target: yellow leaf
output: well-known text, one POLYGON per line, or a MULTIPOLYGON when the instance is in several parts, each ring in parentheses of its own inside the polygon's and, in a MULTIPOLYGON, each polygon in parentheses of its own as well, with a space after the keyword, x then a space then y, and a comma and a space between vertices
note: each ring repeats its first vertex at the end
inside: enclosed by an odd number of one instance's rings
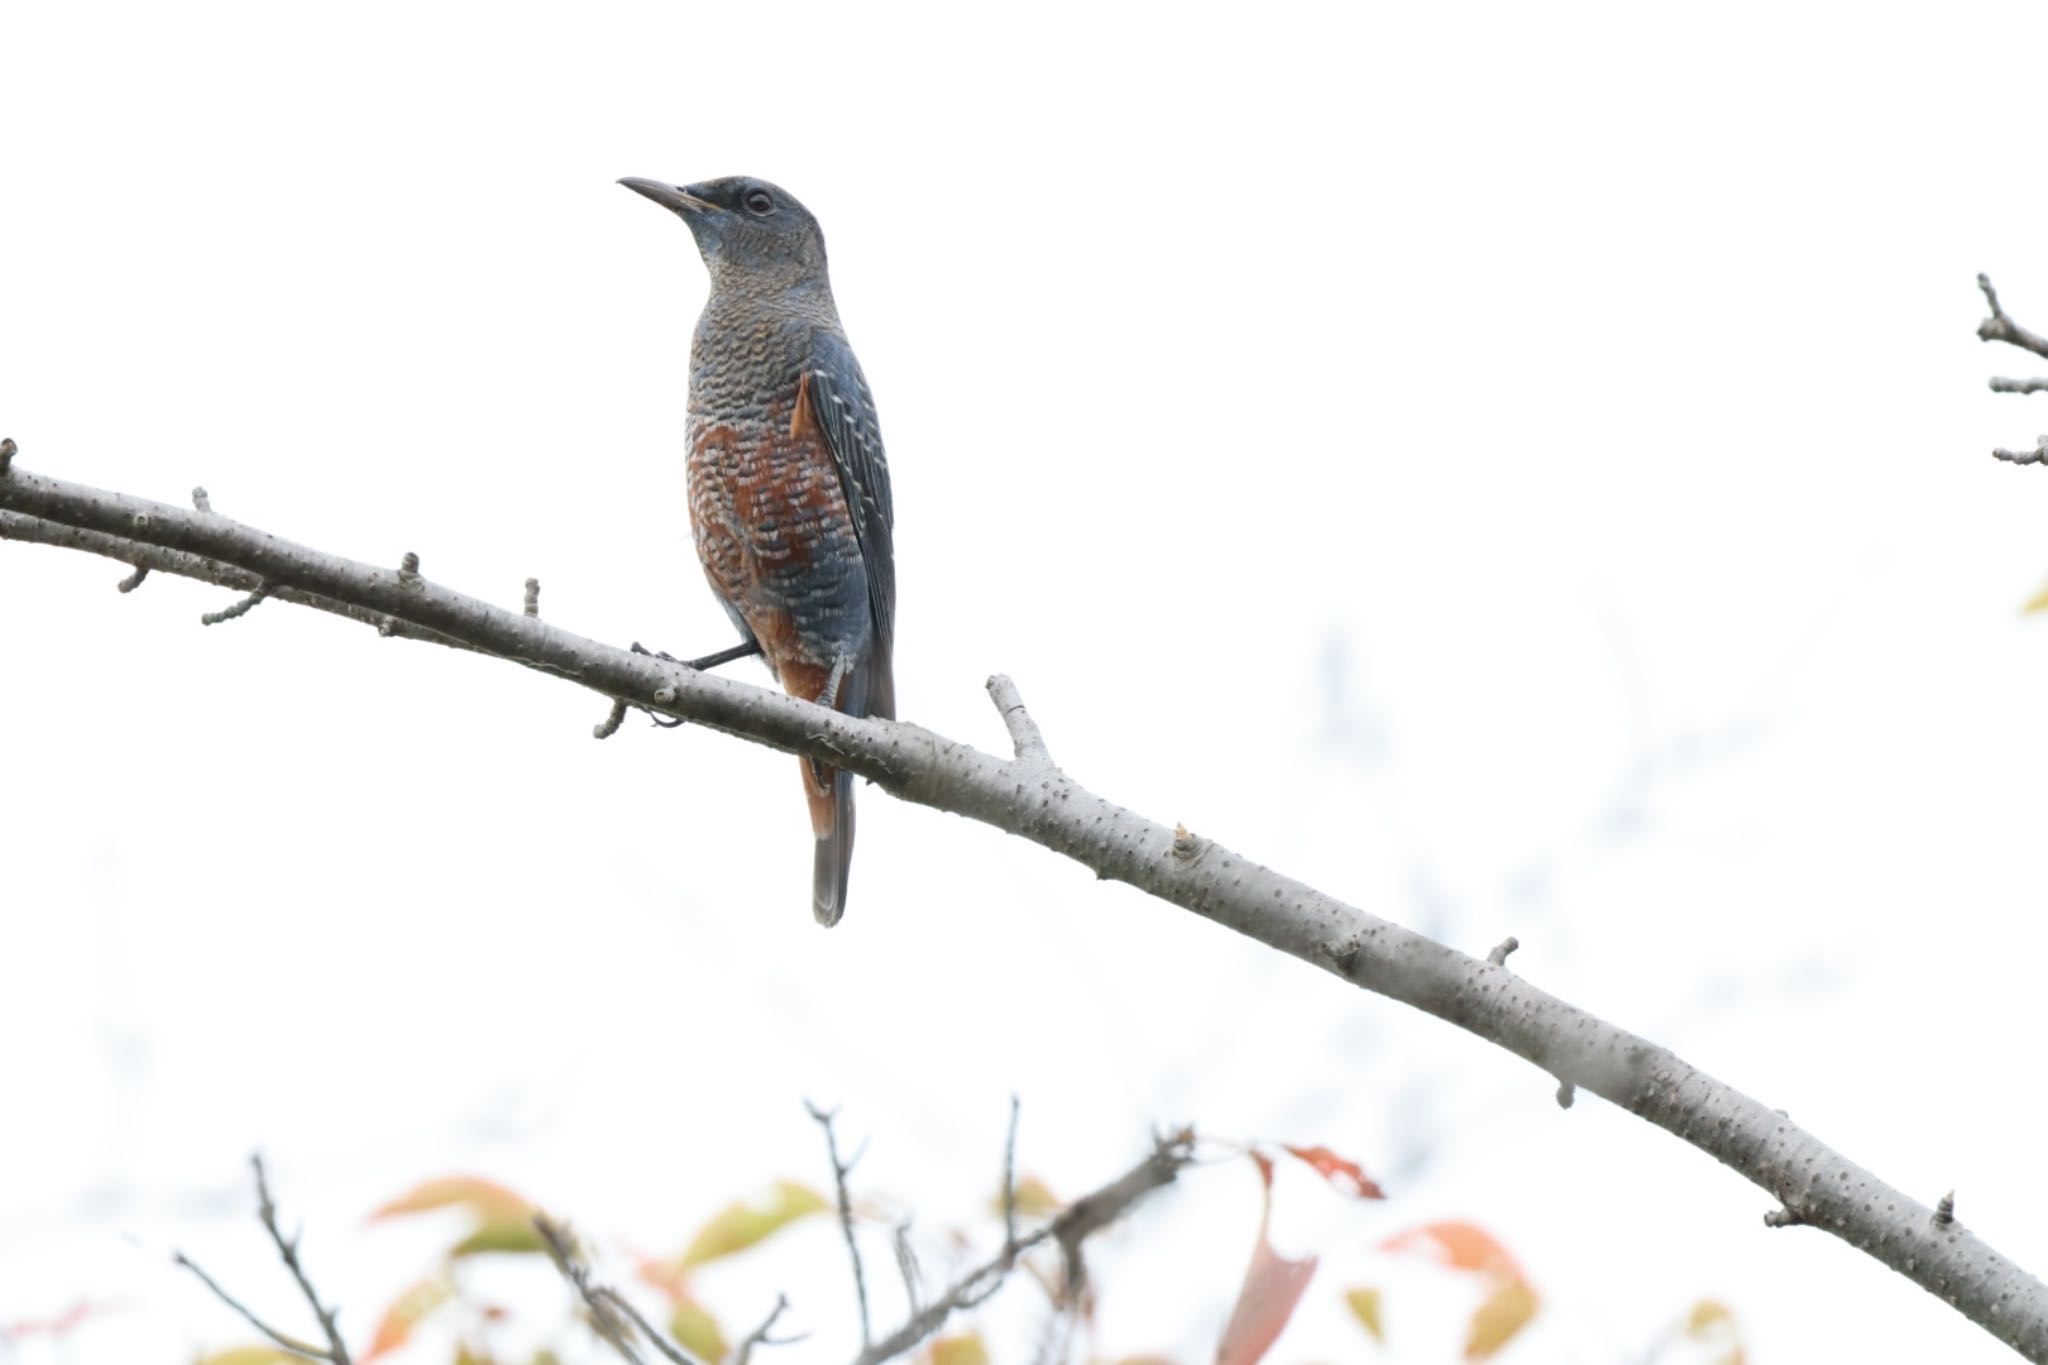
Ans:
POLYGON ((1376 1341, 1384 1342, 1385 1338, 1382 1317, 1381 1291, 1377 1288, 1362 1287, 1349 1290, 1345 1295, 1345 1302, 1352 1313, 1376 1341))
POLYGON ((522 1216, 515 1219, 487 1221, 450 1249, 449 1256, 456 1258, 483 1253, 527 1254, 545 1250, 545 1244, 530 1217, 522 1216))
POLYGON ((830 1207, 821 1195, 800 1183, 785 1180, 777 1183, 769 1198, 759 1203, 734 1202, 704 1225, 680 1258, 679 1268, 687 1269, 750 1248, 796 1220, 824 1211, 830 1207))
POLYGON ((454 1287, 445 1276, 436 1275, 415 1283, 396 1298, 381 1317, 369 1349, 361 1358, 362 1365, 368 1365, 382 1355, 404 1344, 418 1324, 453 1297, 454 1287))
POLYGON ((372 1221, 395 1216, 452 1207, 466 1207, 486 1221, 507 1221, 526 1218, 532 1207, 523 1197, 500 1185, 475 1177, 456 1176, 428 1180, 381 1206, 369 1216, 372 1221))
POLYGON ((2047 584, 2026 602, 2022 608, 2022 614, 2033 614, 2048 610, 2048 585, 2047 584))
POLYGON ((934 1340, 929 1348, 928 1357, 930 1365, 989 1365, 990 1358, 979 1333, 970 1333, 934 1340))
POLYGON ((195 1365, 303 1365, 303 1358, 268 1346, 246 1346, 210 1354, 199 1359, 195 1365))
MULTIPOLYGON (((1033 1175, 1027 1175, 1016 1183, 1014 1192, 1015 1210, 1021 1217, 1049 1217, 1059 1212, 1063 1206, 1043 1180, 1033 1175)), ((1000 1217, 1003 1207, 1002 1193, 999 1188, 990 1208, 1000 1217)))
POLYGON ((670 1335, 688 1351, 700 1360, 724 1360, 728 1347, 719 1324, 710 1312, 700 1304, 685 1295, 677 1300, 669 1322, 670 1335))
POLYGON ((1527 1281, 1517 1278, 1504 1283, 1480 1305, 1471 1322, 1465 1350, 1466 1360, 1485 1360, 1500 1350, 1535 1314, 1539 1305, 1539 1298, 1527 1281))
POLYGON ((1718 1336, 1732 1326, 1733 1314, 1723 1303, 1708 1299, 1703 1299, 1694 1305, 1690 1313, 1686 1330, 1688 1335, 1695 1339, 1706 1339, 1718 1336))

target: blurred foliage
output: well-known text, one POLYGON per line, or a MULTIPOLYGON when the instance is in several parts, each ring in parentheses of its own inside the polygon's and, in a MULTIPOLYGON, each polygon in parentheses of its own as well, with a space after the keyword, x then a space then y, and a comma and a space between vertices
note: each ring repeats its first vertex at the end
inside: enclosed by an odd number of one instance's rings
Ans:
MULTIPOLYGON (((603 1360, 611 1351, 588 1331, 579 1310, 543 1327, 549 1344, 506 1355, 507 1324, 520 1317, 521 1341, 535 1339, 533 1315, 481 1301, 465 1283, 463 1267, 482 1257, 525 1257, 542 1249, 532 1201, 501 1185, 466 1175, 424 1181, 375 1209, 372 1222, 450 1213, 462 1215, 436 1264, 384 1307, 358 1365, 402 1352, 408 1363, 451 1359, 454 1365, 559 1365, 563 1359, 603 1360)), ((725 1362, 737 1341, 695 1283, 702 1268, 752 1251, 811 1219, 833 1228, 836 1200, 801 1182, 779 1179, 751 1199, 735 1200, 704 1222, 674 1255, 642 1258, 636 1278, 665 1304, 665 1311, 646 1314, 700 1362, 725 1362)), ((1319 1258, 1281 1256, 1269 1238, 1278 1167, 1295 1161, 1341 1195, 1361 1202, 1383 1200, 1386 1195, 1359 1164, 1323 1146, 1210 1143, 1221 1154, 1249 1157, 1260 1181, 1261 1216, 1242 1283, 1214 1354, 1215 1365, 1259 1365, 1279 1342, 1312 1287, 1319 1258)), ((1375 1248, 1393 1264, 1420 1262, 1471 1282, 1476 1301, 1463 1332, 1463 1359, 1487 1362, 1510 1350, 1541 1312, 1542 1298, 1514 1256, 1493 1234, 1474 1222, 1449 1218, 1408 1227, 1379 1238, 1375 1248)), ((1718 1301, 1703 1298, 1668 1328, 1644 1359, 1746 1365, 1745 1349, 1732 1312, 1718 1301)), ((1387 1289, 1369 1283, 1335 1291, 1340 1316, 1380 1347, 1399 1343, 1387 1289)), ((997 1356, 966 1312, 916 1352, 919 1365, 991 1365, 997 1356)), ((1064 1207, 1044 1181, 1026 1173, 1017 1182, 1013 1200, 1020 1219, 1040 1226, 1064 1207)), ((253 1344, 203 1357, 197 1365, 281 1365, 299 1358, 273 1347, 253 1344)), ((966 1228, 944 1234, 957 1252, 1001 1238, 1004 1200, 1000 1190, 981 1213, 988 1225, 977 1240, 966 1228)), ((1060 1310, 1059 1275, 1026 1261, 1052 1312, 1060 1310)), ((1126 1355, 1117 1365, 1175 1365, 1167 1354, 1126 1355)), ((1094 1315, 1093 1293, 1065 1309, 1085 1321, 1094 1315)), ((1040 1343, 1021 1344, 1015 1360, 1037 1359, 1040 1343)))

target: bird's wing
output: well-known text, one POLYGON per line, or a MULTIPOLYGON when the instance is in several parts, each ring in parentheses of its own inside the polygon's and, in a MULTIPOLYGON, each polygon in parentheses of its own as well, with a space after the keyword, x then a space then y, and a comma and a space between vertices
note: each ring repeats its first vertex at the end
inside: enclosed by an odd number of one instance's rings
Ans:
POLYGON ((888 468, 872 396, 853 352, 843 337, 822 329, 814 335, 811 366, 805 376, 811 415, 824 435, 838 471, 868 581, 871 608, 881 659, 891 657, 894 607, 893 508, 888 468))

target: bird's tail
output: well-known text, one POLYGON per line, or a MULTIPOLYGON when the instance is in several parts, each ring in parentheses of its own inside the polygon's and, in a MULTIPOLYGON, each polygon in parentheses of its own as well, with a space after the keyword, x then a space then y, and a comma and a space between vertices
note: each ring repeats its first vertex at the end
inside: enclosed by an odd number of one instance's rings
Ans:
POLYGON ((813 898, 814 916, 822 926, 832 927, 844 914, 848 877, 854 841, 855 811, 852 774, 830 769, 830 788, 821 800, 812 800, 815 839, 813 898))
MULTIPOLYGON (((816 842, 814 857, 813 909, 816 920, 826 928, 835 925, 843 915, 855 830, 855 804, 852 774, 807 759, 801 759, 816 842)), ((854 716, 868 715, 872 668, 867 660, 853 666, 842 684, 837 709, 854 716)))

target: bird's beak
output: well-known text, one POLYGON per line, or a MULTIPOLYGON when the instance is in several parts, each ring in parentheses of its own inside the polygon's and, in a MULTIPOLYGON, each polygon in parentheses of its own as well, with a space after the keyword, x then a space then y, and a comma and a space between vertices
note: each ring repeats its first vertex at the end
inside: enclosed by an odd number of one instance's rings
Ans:
POLYGON ((678 214, 698 214, 714 211, 715 205, 690 193, 683 187, 652 179, 628 177, 617 182, 678 214))

